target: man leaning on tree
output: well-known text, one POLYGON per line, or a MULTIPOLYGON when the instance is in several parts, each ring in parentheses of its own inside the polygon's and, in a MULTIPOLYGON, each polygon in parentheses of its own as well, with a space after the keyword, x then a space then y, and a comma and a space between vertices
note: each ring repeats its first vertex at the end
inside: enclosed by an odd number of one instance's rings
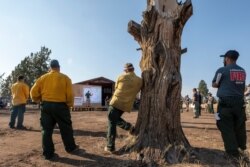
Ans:
POLYGON ((119 76, 115 84, 115 91, 113 95, 109 104, 108 113, 108 123, 107 142, 107 146, 105 147, 105 151, 111 152, 115 151, 116 128, 116 126, 118 126, 123 129, 128 131, 133 134, 134 128, 132 124, 127 122, 121 118, 122 114, 125 112, 130 112, 134 103, 136 96, 141 89, 142 85, 142 79, 137 76, 134 72, 134 68, 132 64, 130 63, 126 63, 124 67, 124 69, 125 73, 119 76))

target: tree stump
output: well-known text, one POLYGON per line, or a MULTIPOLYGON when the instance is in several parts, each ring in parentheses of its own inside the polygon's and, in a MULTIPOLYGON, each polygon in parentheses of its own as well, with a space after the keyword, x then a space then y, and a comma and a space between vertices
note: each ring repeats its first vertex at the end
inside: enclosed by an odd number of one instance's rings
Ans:
POLYGON ((141 101, 137 121, 135 127, 135 135, 130 141, 126 148, 139 154, 139 159, 153 167, 153 164, 170 164, 182 162, 187 157, 191 147, 183 132, 180 119, 180 106, 182 81, 180 71, 181 54, 182 54, 181 43, 181 35, 185 24, 192 14, 192 4, 191 0, 188 0, 183 3, 172 0, 147 0, 147 9, 143 13, 143 21, 139 24, 131 20, 128 25, 128 31, 140 45, 142 53, 140 64, 140 67, 142 72, 143 86, 141 94, 141 101))

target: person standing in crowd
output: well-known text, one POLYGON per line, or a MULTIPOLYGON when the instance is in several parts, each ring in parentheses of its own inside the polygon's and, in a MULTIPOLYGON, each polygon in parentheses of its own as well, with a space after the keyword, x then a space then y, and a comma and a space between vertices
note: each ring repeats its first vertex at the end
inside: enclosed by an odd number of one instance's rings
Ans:
POLYGON ((199 110, 198 108, 199 113, 198 113, 200 117, 201 115, 202 106, 201 108, 202 100, 202 96, 199 90, 197 90, 197 96, 199 105, 198 103, 199 107, 199 110))
POLYGON ((24 81, 25 79, 23 75, 21 75, 17 77, 17 82, 13 84, 11 88, 12 98, 12 104, 10 120, 9 125, 10 128, 15 128, 15 122, 17 117, 17 124, 16 128, 19 129, 26 129, 26 128, 24 125, 23 127, 24 115, 26 108, 26 104, 29 97, 29 87, 24 81))
POLYGON ((132 135, 134 131, 134 128, 131 123, 129 123, 122 119, 121 117, 124 112, 130 112, 132 108, 134 100, 135 100, 136 96, 141 89, 142 85, 142 79, 137 76, 134 72, 134 68, 132 64, 128 63, 124 65, 124 69, 125 73, 119 76, 115 84, 115 91, 113 95, 109 104, 108 115, 108 124, 107 141, 107 145, 104 150, 112 153, 115 149, 116 130, 116 126, 118 126, 123 129, 129 131, 132 135))
POLYGON ((244 94, 245 95, 246 105, 246 113, 249 118, 250 118, 250 85, 249 83, 244 94))
POLYGON ((51 159, 55 156, 54 152, 55 152, 54 144, 52 138, 53 130, 57 122, 59 127, 61 135, 65 148, 68 153, 73 153, 77 150, 79 150, 79 148, 75 143, 73 135, 73 131, 71 118, 70 109, 73 105, 73 95, 72 84, 70 78, 64 74, 60 73, 60 66, 58 60, 52 60, 50 63, 51 71, 41 76, 35 83, 31 90, 31 97, 34 102, 41 103, 41 116, 40 121, 42 129, 42 142, 43 154, 46 159, 51 159))
POLYGON ((212 93, 208 93, 207 106, 208 104, 208 112, 210 113, 214 113, 214 106, 213 108, 214 100, 214 96, 213 98, 212 93))
POLYGON ((186 112, 189 112, 189 107, 190 99, 188 95, 187 94, 184 98, 184 100, 186 108, 186 112))
POLYGON ((181 96, 180 100, 179 101, 180 108, 180 112, 183 113, 183 107, 184 101, 184 97, 181 96))
POLYGON ((244 96, 246 73, 243 68, 236 64, 239 54, 236 50, 230 50, 225 53, 226 54, 219 56, 224 58, 224 67, 219 68, 216 72, 214 77, 212 81, 212 85, 214 88, 218 88, 217 93, 218 99, 219 97, 218 104, 218 109, 217 113, 218 113, 216 120, 217 120, 217 126, 221 133, 227 157, 238 160, 241 158, 242 154, 239 154, 246 150, 246 119, 246 115, 244 109, 244 96))
POLYGON ((203 96, 203 100, 202 100, 205 111, 205 112, 209 112, 208 101, 209 94, 208 92, 207 96, 203 96))
POLYGON ((109 96, 106 96, 105 99, 105 107, 108 109, 110 99, 109 96))
POLYGON ((195 88, 193 88, 193 97, 192 101, 193 99, 194 111, 194 117, 192 118, 199 118, 199 112, 200 114, 199 109, 200 109, 199 98, 197 91, 197 89, 195 88))

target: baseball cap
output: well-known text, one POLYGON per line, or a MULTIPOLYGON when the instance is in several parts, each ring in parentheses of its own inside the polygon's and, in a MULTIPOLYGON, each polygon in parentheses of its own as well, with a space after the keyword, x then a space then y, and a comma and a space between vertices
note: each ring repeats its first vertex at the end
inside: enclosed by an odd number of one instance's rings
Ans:
POLYGON ((134 69, 134 68, 132 63, 127 63, 124 65, 124 69, 134 69))
POLYGON ((54 59, 55 60, 51 60, 50 65, 51 68, 59 68, 60 66, 58 60, 54 59))
POLYGON ((235 50, 231 50, 227 51, 224 55, 220 55, 220 57, 228 57, 234 60, 237 60, 239 56, 239 53, 235 50))

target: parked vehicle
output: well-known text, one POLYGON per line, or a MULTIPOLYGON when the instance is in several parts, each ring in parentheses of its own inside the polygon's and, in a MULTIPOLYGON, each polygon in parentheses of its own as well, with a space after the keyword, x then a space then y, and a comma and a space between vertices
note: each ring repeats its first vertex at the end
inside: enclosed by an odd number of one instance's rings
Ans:
POLYGON ((0 109, 2 109, 6 107, 8 105, 5 103, 0 99, 0 109))

